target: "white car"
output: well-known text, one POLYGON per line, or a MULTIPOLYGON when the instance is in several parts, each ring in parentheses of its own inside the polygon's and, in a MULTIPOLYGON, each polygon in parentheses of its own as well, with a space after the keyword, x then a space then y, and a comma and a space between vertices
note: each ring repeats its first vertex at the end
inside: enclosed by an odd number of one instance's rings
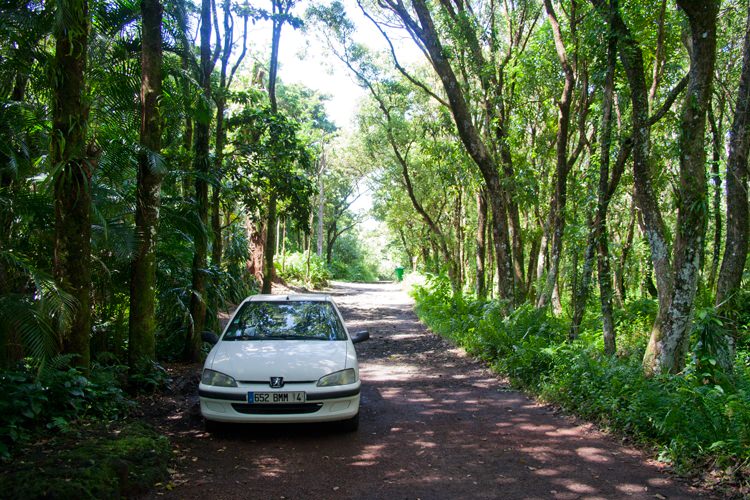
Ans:
POLYGON ((353 431, 357 429, 359 420, 360 386, 358 362, 353 344, 369 338, 367 331, 350 337, 337 306, 328 295, 258 295, 247 298, 239 306, 206 359, 199 387, 201 412, 209 428, 214 422, 277 423, 342 421, 344 429, 353 431))

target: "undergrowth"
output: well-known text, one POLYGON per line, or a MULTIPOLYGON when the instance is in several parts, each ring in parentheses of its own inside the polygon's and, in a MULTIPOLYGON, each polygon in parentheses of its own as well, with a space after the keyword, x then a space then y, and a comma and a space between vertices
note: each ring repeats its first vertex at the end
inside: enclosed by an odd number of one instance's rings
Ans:
POLYGON ((322 288, 326 286, 331 278, 331 274, 327 268, 323 259, 314 253, 310 255, 306 252, 294 252, 285 256, 279 261, 280 257, 278 255, 275 263, 277 275, 285 281, 298 285, 307 286, 314 288, 322 288))
POLYGON ((649 299, 631 302, 616 313, 618 356, 604 355, 600 326, 591 320, 575 342, 568 341, 569 322, 527 303, 506 315, 506 305, 495 301, 486 302, 461 296, 453 297, 447 278, 431 277, 422 285, 415 285, 412 289, 418 315, 433 331, 449 338, 472 354, 486 361, 498 372, 508 377, 511 383, 580 416, 660 449, 659 459, 673 464, 678 471, 685 473, 696 470, 717 467, 728 471, 746 483, 750 456, 750 365, 746 339, 740 341, 734 361, 734 372, 728 375, 718 369, 717 353, 707 348, 707 338, 714 334, 724 334, 714 312, 698 311, 690 363, 682 375, 644 378, 641 367, 641 361, 657 305, 649 299))
MULTIPOLYGON (((68 366, 70 356, 59 356, 43 367, 20 366, 14 370, 0 371, 0 493, 1 498, 72 498, 91 499, 128 497, 144 493, 165 476, 170 453, 169 441, 145 424, 129 421, 128 416, 135 404, 122 389, 128 385, 127 368, 123 366, 94 364, 88 375, 68 366)), ((137 381, 131 377, 130 384, 154 391, 163 381, 164 374, 158 371, 141 372, 137 381)))
POLYGON ((112 421, 123 418, 134 403, 126 397, 121 388, 125 374, 125 368, 121 366, 94 366, 87 378, 75 368, 62 367, 65 362, 62 356, 60 362, 36 370, 26 367, 0 372, 0 459, 8 459, 16 447, 40 435, 74 430, 85 420, 95 421, 100 420, 112 421))
POLYGON ((140 423, 129 423, 115 430, 108 429, 97 426, 82 430, 74 436, 68 435, 58 436, 30 450, 28 454, 15 460, 0 473, 0 489, 4 498, 35 499, 39 498, 82 499, 116 499, 144 494, 157 482, 167 477, 167 467, 170 457, 170 447, 166 437, 158 435, 154 430, 140 423))

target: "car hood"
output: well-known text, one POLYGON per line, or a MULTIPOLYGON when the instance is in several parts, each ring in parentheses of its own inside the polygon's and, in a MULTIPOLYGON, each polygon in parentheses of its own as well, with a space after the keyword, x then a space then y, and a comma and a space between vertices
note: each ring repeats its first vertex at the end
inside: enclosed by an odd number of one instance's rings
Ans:
POLYGON ((286 382, 316 381, 324 375, 346 368, 348 341, 284 340, 268 340, 266 341, 221 341, 214 347, 207 360, 205 367, 230 375, 238 381, 248 381, 266 382, 271 377, 283 377, 286 382))

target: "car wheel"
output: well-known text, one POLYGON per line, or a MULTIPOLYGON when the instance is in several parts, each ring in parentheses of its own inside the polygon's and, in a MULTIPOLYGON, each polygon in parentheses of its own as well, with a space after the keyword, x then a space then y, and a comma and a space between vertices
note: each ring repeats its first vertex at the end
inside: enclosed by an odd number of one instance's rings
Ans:
POLYGON ((359 412, 355 416, 342 422, 342 427, 344 432, 356 432, 359 427, 359 412))

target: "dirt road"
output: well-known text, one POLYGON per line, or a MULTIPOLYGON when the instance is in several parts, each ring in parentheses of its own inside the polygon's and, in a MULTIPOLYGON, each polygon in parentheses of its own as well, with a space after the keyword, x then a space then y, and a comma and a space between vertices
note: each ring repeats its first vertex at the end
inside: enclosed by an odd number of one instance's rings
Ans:
POLYGON ((702 494, 670 477, 636 451, 586 425, 567 418, 513 390, 479 364, 424 328, 413 313, 411 300, 395 284, 364 285, 336 284, 331 291, 345 316, 350 331, 369 330, 372 340, 358 345, 363 386, 360 430, 355 434, 341 434, 333 425, 278 426, 230 426, 219 435, 205 433, 195 406, 197 399, 193 392, 186 395, 189 411, 179 404, 163 419, 163 427, 178 448, 178 458, 171 484, 154 492, 152 497, 230 499, 326 499, 351 498, 398 499, 517 498, 644 498, 695 498, 702 494))

